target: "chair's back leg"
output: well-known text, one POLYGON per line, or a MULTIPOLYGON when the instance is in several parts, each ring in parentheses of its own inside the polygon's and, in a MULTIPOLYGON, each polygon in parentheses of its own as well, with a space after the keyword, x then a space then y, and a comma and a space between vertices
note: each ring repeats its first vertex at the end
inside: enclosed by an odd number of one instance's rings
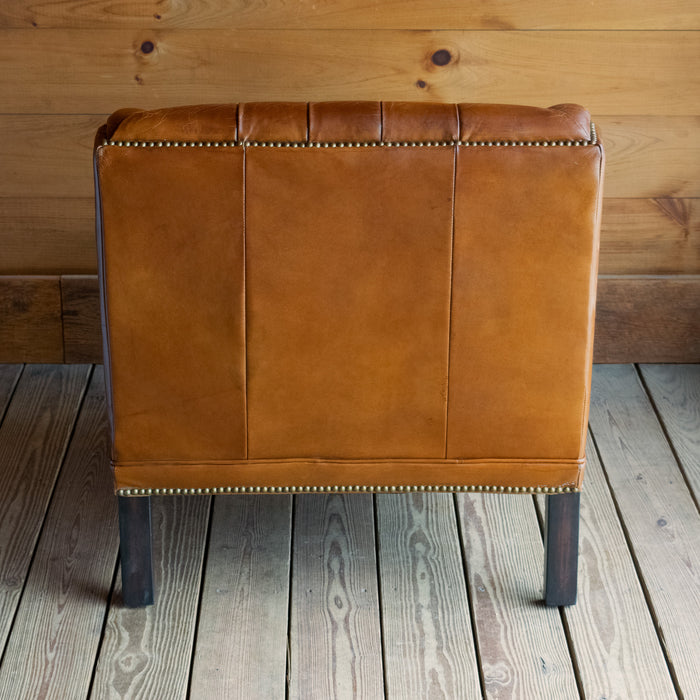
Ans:
POLYGON ((119 507, 120 550, 122 575, 122 591, 123 603, 129 607, 138 607, 154 604, 152 564, 151 527, 151 500, 150 496, 138 497, 126 497, 118 497, 119 507))
POLYGON ((580 492, 547 495, 546 508, 545 549, 545 604, 551 606, 572 605, 576 603, 577 586, 580 492))

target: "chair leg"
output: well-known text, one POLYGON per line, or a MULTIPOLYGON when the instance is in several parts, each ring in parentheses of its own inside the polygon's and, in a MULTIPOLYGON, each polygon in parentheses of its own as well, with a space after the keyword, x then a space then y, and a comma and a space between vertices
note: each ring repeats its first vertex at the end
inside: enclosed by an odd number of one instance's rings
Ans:
POLYGON ((151 533, 151 497, 118 497, 119 507, 120 548, 122 577, 122 593, 123 603, 128 607, 139 607, 154 604, 152 564, 151 533))
POLYGON ((547 495, 546 508, 545 549, 545 603, 549 606, 563 606, 576 604, 577 594, 578 552, 580 501, 580 492, 547 495))

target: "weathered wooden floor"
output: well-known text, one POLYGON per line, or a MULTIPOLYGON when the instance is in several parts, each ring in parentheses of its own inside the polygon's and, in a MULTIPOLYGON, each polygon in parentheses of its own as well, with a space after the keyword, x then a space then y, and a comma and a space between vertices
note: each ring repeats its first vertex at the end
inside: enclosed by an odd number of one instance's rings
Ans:
POLYGON ((564 609, 547 609, 541 604, 543 559, 542 528, 543 501, 526 495, 328 495, 153 498, 157 605, 132 611, 120 604, 116 508, 107 465, 107 427, 101 366, 0 366, 0 699, 142 698, 152 700, 231 698, 257 699, 404 698, 644 699, 700 698, 700 366, 596 366, 590 421, 588 472, 583 493, 578 605, 564 609))

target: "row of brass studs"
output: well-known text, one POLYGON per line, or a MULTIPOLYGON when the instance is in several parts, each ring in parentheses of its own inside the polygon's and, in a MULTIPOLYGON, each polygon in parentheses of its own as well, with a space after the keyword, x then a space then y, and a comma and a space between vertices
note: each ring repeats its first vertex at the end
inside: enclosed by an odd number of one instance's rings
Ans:
POLYGON ((465 486, 439 485, 403 486, 341 486, 257 486, 190 488, 124 488, 116 490, 118 496, 184 495, 248 494, 266 493, 270 494, 301 493, 406 493, 415 492, 475 492, 541 494, 568 493, 579 491, 570 487, 530 487, 473 485, 465 486))
POLYGON ((594 145, 598 142, 594 139, 588 141, 584 140, 538 141, 435 141, 407 142, 283 142, 261 141, 115 141, 104 141, 103 145, 107 146, 152 148, 185 147, 202 148, 217 147, 240 147, 313 148, 393 147, 452 147, 456 146, 471 147, 528 147, 585 146, 594 145))

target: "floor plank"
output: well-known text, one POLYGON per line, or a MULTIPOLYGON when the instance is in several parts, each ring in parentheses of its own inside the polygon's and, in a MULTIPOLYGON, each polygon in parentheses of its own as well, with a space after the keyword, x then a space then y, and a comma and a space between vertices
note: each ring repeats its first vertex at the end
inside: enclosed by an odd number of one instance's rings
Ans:
POLYGON ((173 497, 152 497, 154 577, 156 604, 146 608, 128 609, 121 605, 120 571, 109 613, 91 695, 92 700, 111 698, 165 698, 172 700, 186 697, 197 613, 202 565, 209 518, 210 496, 173 497))
POLYGON ((102 627, 117 559, 118 539, 116 505, 109 466, 109 439, 102 367, 96 369, 83 405, 46 519, 0 672, 0 698, 35 698, 63 700, 67 698, 85 698, 88 694, 94 661, 102 634, 102 627))
POLYGON ((408 495, 376 495, 386 687, 386 698, 472 698, 481 696, 478 666, 470 620, 469 604, 459 543, 453 499, 450 494, 430 494, 417 493, 408 495))
POLYGON ((22 372, 23 365, 19 364, 0 364, 0 426, 17 383, 22 372))
MULTIPOLYGON (((634 567, 634 563, 616 512, 594 444, 589 436, 587 444, 587 466, 581 502, 581 515, 578 601, 576 605, 563 608, 580 678, 580 685, 585 698, 653 698, 657 700, 671 700, 677 697, 645 597, 634 567)), ((544 496, 539 496, 539 505, 544 515, 544 496)))
POLYGON ((201 608, 191 685, 191 697, 211 699, 285 698, 286 683, 287 633, 291 538, 291 496, 242 496, 217 496, 214 501, 209 547, 203 585, 201 608))
POLYGON ((592 432, 640 570, 641 574, 669 660, 681 691, 687 697, 700 697, 700 678, 697 673, 697 654, 700 644, 700 517, 650 403, 633 366, 629 365, 596 366, 593 376, 590 422, 592 432))
POLYGON ((671 441, 696 500, 700 502, 700 365, 642 365, 640 369, 644 380, 671 441))
POLYGON ((293 574, 290 632, 290 698, 342 698, 357 697, 369 700, 384 697, 379 620, 379 608, 372 497, 367 494, 314 494, 295 496, 293 574))
POLYGON ((543 543, 532 498, 498 494, 460 494, 457 498, 465 557, 486 694, 486 698, 540 698, 569 700, 579 697, 573 668, 558 608, 546 608, 543 603, 543 543))
POLYGON ((27 366, 22 375, 0 429, 0 562, 0 649, 5 646, 55 481, 63 459, 84 393, 91 368, 87 366, 60 366, 27 366))

